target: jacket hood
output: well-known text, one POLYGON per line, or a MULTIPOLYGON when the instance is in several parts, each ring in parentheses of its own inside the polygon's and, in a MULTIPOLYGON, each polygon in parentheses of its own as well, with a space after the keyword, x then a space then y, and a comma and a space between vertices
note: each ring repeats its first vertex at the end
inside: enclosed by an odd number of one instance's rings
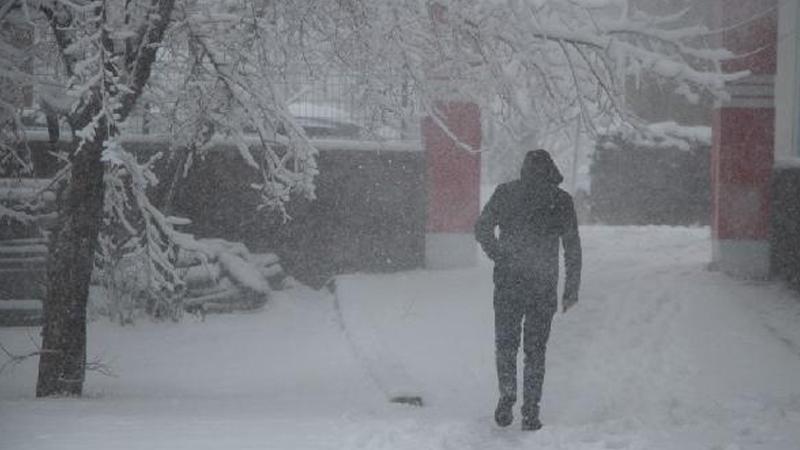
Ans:
POLYGON ((520 173, 520 179, 527 184, 546 184, 556 186, 563 182, 563 177, 547 151, 541 149, 537 149, 526 153, 520 173))

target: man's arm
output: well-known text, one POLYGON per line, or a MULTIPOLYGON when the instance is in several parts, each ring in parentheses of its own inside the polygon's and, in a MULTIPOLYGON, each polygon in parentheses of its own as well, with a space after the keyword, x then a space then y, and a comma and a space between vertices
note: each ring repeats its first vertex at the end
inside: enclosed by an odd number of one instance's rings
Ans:
POLYGON ((490 199, 484 207, 480 215, 475 224, 474 231, 476 240, 490 259, 495 260, 501 256, 501 249, 497 238, 495 234, 495 229, 499 223, 499 210, 502 200, 501 187, 498 187, 492 195, 490 199))
POLYGON ((575 304, 578 300, 578 294, 581 280, 582 260, 582 252, 576 213, 572 199, 568 197, 568 206, 565 212, 566 214, 564 231, 561 237, 564 250, 565 268, 565 285, 563 297, 563 311, 565 312, 575 304))

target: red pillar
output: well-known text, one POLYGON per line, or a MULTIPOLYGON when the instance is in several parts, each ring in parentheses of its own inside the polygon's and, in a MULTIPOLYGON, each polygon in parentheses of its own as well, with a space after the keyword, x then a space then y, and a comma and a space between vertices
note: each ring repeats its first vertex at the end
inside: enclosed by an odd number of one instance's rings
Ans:
POLYGON ((443 130, 433 118, 427 116, 422 123, 422 135, 426 156, 426 186, 428 195, 425 260, 427 268, 450 268, 474 265, 477 260, 477 248, 473 235, 473 227, 479 213, 480 181, 480 154, 461 148, 451 137, 477 151, 481 144, 480 112, 476 104, 464 102, 449 102, 439 107, 441 120, 448 131, 443 130))
POLYGON ((713 262, 725 272, 748 277, 767 277, 769 269, 769 185, 774 159, 774 108, 773 95, 776 66, 777 24, 777 0, 720 0, 716 3, 718 26, 726 30, 722 35, 722 45, 743 57, 726 62, 723 68, 726 72, 750 71, 751 76, 728 84, 731 100, 714 109, 713 116, 713 139, 711 161, 713 262))

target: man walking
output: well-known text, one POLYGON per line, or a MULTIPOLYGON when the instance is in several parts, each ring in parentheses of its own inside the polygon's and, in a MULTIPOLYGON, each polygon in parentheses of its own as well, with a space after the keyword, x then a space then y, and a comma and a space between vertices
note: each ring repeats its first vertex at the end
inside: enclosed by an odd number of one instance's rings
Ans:
POLYGON ((577 302, 582 260, 580 241, 575 210, 571 195, 557 187, 564 179, 546 150, 534 150, 526 153, 519 180, 499 185, 483 210, 475 226, 475 235, 483 250, 494 263, 494 298, 496 361, 500 395, 495 414, 497 424, 504 427, 513 422, 512 408, 517 398, 517 355, 522 333, 524 357, 522 423, 522 430, 539 430, 542 425, 539 419, 539 406, 545 370, 545 352, 553 316, 557 308, 557 300, 559 240, 563 243, 566 275, 563 303, 564 312, 577 302), (499 228, 499 235, 495 235, 495 228, 499 228))

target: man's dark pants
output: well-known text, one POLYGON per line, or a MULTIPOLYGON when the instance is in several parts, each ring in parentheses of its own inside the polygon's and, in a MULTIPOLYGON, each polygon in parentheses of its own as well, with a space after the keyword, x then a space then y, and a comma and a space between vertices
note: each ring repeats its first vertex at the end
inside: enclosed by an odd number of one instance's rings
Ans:
POLYGON ((524 357, 522 418, 538 419, 540 402, 545 371, 545 353, 553 316, 557 308, 556 291, 557 282, 544 282, 531 278, 515 277, 495 272, 495 284, 494 299, 496 358, 500 397, 515 401, 517 394, 517 356, 522 333, 524 357))

